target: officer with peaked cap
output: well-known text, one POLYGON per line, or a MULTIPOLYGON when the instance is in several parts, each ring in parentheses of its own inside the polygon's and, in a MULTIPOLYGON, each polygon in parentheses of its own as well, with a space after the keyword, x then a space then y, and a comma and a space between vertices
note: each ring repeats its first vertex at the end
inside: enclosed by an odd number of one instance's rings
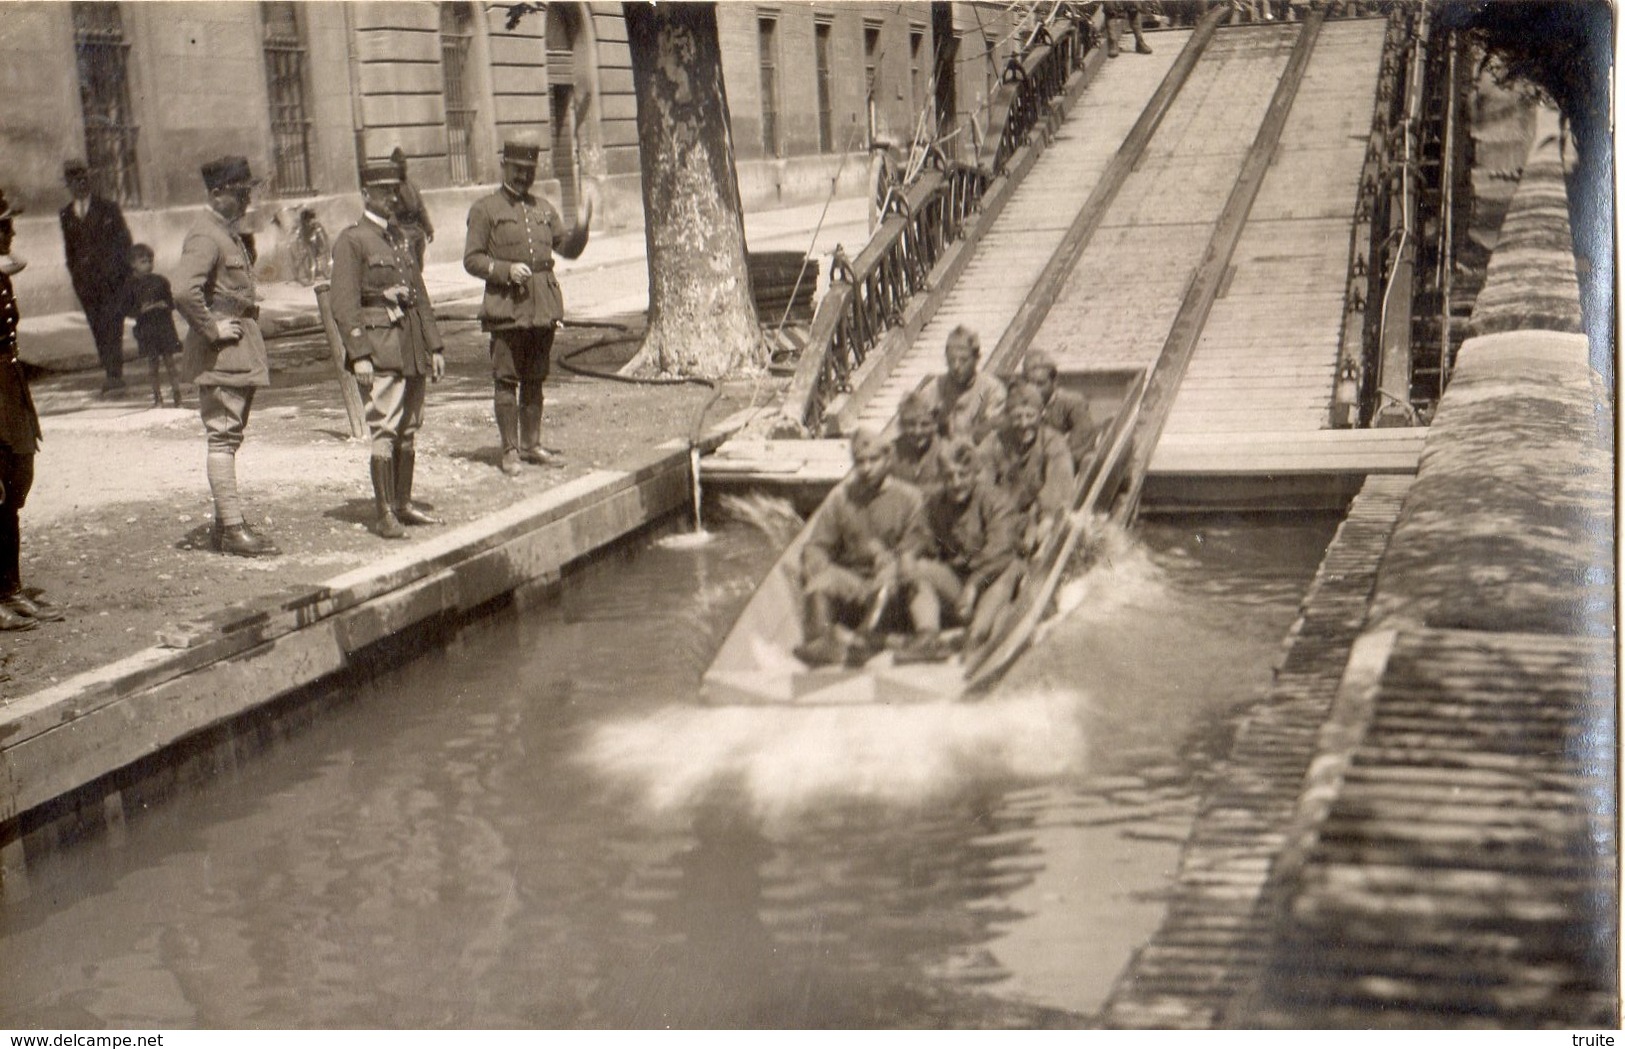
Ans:
POLYGON ((0 631, 32 630, 38 623, 62 620, 65 614, 57 607, 23 590, 20 571, 20 515, 33 481, 35 456, 41 433, 27 378, 17 355, 20 314, 10 276, 22 268, 22 262, 10 257, 15 215, 22 209, 9 206, 4 191, 0 191, 0 320, 0 631))
POLYGON ((237 489, 235 459, 242 442, 256 390, 270 384, 267 351, 258 322, 259 311, 252 255, 240 229, 256 184, 246 157, 227 155, 202 164, 201 173, 208 196, 208 207, 187 233, 173 283, 177 307, 189 325, 183 360, 187 377, 198 385, 200 410, 207 436, 206 470, 214 504, 213 547, 222 553, 248 557, 280 554, 275 544, 246 523, 237 489))
POLYGON ((555 328, 562 319, 562 297, 553 270, 555 252, 567 258, 578 258, 587 242, 592 209, 590 200, 577 227, 568 229, 553 205, 531 192, 541 148, 532 137, 514 135, 505 140, 502 151, 503 182, 499 190, 475 202, 469 211, 464 256, 465 270, 486 282, 480 314, 482 329, 489 332, 494 384, 494 410, 502 445, 501 469, 507 476, 518 476, 522 461, 557 466, 557 456, 541 447, 540 438, 544 399, 543 384, 548 374, 555 328))
POLYGON ((401 206, 399 169, 391 160, 368 162, 361 172, 363 219, 340 233, 334 244, 331 291, 333 317, 345 346, 348 362, 367 400, 367 418, 372 437, 370 464, 377 516, 372 530, 385 539, 405 538, 404 525, 428 525, 442 522, 411 504, 415 459, 415 436, 422 419, 427 380, 437 381, 444 375, 444 344, 437 327, 410 234, 395 222, 401 206))

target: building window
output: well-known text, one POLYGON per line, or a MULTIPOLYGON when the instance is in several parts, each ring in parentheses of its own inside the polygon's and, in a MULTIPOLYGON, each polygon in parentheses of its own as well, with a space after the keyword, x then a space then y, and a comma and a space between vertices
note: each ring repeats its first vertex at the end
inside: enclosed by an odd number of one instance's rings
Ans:
POLYGON ((764 154, 776 157, 779 153, 777 121, 777 103, 776 20, 771 18, 758 18, 758 31, 762 118, 762 138, 764 154))
POLYGON ((872 142, 877 129, 878 65, 880 48, 881 26, 877 23, 864 23, 864 60, 866 101, 869 133, 872 142))
POLYGON ((923 66, 925 51, 925 29, 911 28, 909 36, 910 74, 913 104, 917 112, 925 106, 927 97, 927 86, 923 77, 924 71, 923 66))
POLYGON ((474 31, 474 12, 467 2, 440 4, 440 28, 448 162, 452 184, 471 184, 476 169, 474 154, 474 127, 477 112, 472 91, 469 86, 470 56, 474 31))
POLYGON ((78 78, 85 131, 86 160, 96 192, 127 207, 140 207, 141 201, 136 153, 138 129, 130 106, 128 82, 128 49, 117 2, 74 2, 72 8, 78 78))
POLYGON ((309 152, 310 126, 305 104, 305 79, 306 55, 296 4, 288 0, 261 3, 274 169, 271 181, 271 191, 278 196, 313 193, 309 152))
POLYGON ((820 151, 826 153, 834 150, 832 114, 831 51, 832 25, 828 22, 820 21, 815 24, 815 53, 820 151))

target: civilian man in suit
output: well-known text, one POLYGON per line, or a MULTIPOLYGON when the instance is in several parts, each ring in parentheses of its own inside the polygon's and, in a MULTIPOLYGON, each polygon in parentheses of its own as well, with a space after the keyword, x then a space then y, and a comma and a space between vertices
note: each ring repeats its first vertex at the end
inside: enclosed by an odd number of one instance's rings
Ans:
POLYGON ((119 205, 93 192, 90 172, 84 161, 70 160, 64 164, 64 179, 73 198, 60 212, 66 262, 74 289, 86 315, 105 376, 102 393, 116 395, 124 391, 123 366, 123 341, 124 319, 119 296, 130 274, 129 257, 132 239, 119 205))

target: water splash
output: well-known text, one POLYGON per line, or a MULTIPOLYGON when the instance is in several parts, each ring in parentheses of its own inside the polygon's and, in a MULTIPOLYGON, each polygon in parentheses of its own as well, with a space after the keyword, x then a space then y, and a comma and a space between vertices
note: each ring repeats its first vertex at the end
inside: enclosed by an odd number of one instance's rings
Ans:
POLYGON ((742 495, 723 495, 720 501, 723 511, 729 518, 743 522, 768 537, 775 546, 784 546, 798 533, 804 522, 789 500, 759 493, 749 493, 742 495))
POLYGON ((1120 525, 1097 516, 1088 525, 1070 576, 1061 585, 1056 594, 1057 611, 1050 624, 1064 617, 1080 617, 1094 622, 1107 618, 1127 605, 1141 601, 1149 593, 1160 592, 1165 586, 1165 572, 1154 562, 1148 549, 1120 525))
POLYGON ((676 550, 688 550, 703 547, 714 541, 715 537, 712 533, 702 530, 664 536, 656 540, 654 545, 663 549, 676 550))
POLYGON ((725 790, 735 803, 766 821, 786 818, 819 805, 841 801, 909 805, 947 795, 981 780, 1049 780, 1083 771, 1085 697, 1074 691, 1048 689, 977 702, 853 707, 773 707, 666 708, 646 717, 602 725, 591 737, 581 758, 602 776, 635 797, 650 813, 661 814, 699 807, 725 790))

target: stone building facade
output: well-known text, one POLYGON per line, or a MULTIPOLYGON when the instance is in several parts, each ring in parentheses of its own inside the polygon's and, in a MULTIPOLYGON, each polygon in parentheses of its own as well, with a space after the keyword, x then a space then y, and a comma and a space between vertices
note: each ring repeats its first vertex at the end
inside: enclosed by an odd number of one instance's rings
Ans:
MULTIPOLYGON (((284 279, 290 269, 281 243, 299 208, 311 207, 332 234, 357 218, 359 160, 403 149, 439 232, 430 262, 456 258, 468 204, 497 182, 499 141, 512 128, 537 132, 548 145, 537 185, 568 214, 586 191, 596 198, 594 226, 601 230, 637 229, 642 223, 633 80, 620 3, 550 2, 507 29, 508 3, 436 2, 13 2, 0 26, 0 60, 12 73, 0 101, 0 185, 28 210, 19 223, 17 250, 32 262, 17 281, 27 314, 74 308, 54 213, 68 200, 61 178, 63 160, 86 158, 103 193, 121 201, 136 239, 156 248, 160 272, 178 256, 181 236, 203 198, 198 165, 219 153, 243 153, 266 180, 256 198, 262 277, 284 279)), ((741 193, 747 210, 866 193, 870 144, 877 138, 905 144, 921 126, 946 138, 949 153, 969 151, 985 124, 985 104, 1004 61, 1020 44, 1024 8, 999 3, 726 1, 716 6, 741 193)))

